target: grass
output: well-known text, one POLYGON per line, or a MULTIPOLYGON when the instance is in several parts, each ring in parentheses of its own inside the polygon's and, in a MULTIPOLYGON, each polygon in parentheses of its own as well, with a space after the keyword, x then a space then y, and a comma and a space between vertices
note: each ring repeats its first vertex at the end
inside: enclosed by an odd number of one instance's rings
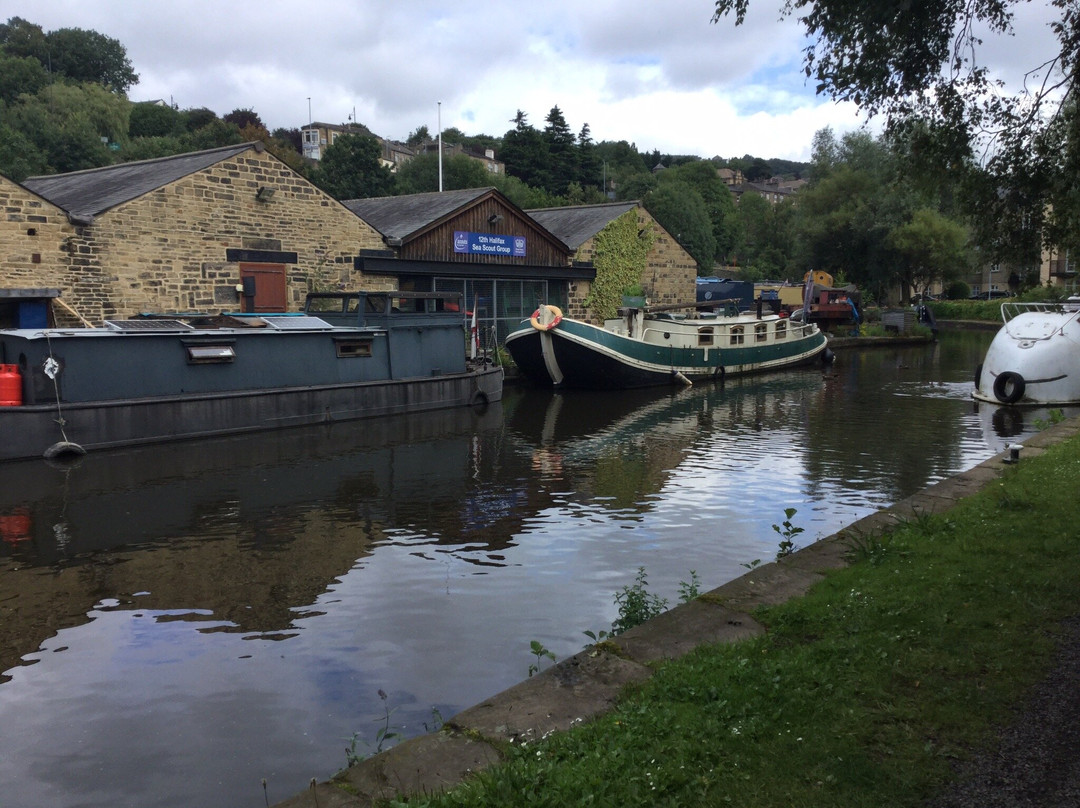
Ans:
POLYGON ((1056 624, 1080 609, 1080 540, 1075 529, 1076 492, 1080 491, 1080 438, 1074 438, 1009 469, 1001 480, 943 515, 923 515, 887 534, 853 544, 853 566, 831 574, 804 598, 757 612, 768 634, 752 641, 703 647, 682 659, 659 666, 652 680, 626 692, 614 711, 585 725, 512 750, 505 761, 444 795, 409 799, 409 806, 738 805, 918 806, 951 779, 957 762, 985 744, 1051 662, 1056 624))

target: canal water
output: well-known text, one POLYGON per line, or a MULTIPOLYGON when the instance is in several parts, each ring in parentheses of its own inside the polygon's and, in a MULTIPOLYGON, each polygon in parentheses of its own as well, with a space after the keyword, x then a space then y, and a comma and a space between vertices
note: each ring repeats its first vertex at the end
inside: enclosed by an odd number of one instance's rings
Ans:
POLYGON ((651 591, 673 603, 694 574, 706 590, 742 574, 745 564, 774 557, 785 508, 794 508, 802 545, 1003 450, 1013 438, 1035 431, 1049 413, 976 406, 970 398, 973 374, 991 334, 946 332, 938 344, 838 352, 836 365, 676 390, 561 394, 510 388, 503 403, 481 413, 463 410, 89 455, 73 467, 39 461, 0 465, 0 806, 259 806, 286 798, 345 765, 347 746, 361 756, 376 751, 381 730, 408 737, 527 677, 534 639, 563 659, 584 647, 584 632, 608 629, 617 612, 612 597, 644 567, 651 591))

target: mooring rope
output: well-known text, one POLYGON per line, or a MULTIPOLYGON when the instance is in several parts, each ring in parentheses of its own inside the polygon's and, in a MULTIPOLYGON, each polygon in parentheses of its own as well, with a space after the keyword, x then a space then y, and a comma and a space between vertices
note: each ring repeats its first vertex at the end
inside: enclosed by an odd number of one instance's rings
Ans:
POLYGON ((49 350, 49 355, 44 364, 44 373, 53 381, 57 412, 57 418, 54 420, 60 428, 61 434, 65 443, 70 442, 64 429, 66 422, 62 414, 60 397, 57 378, 60 368, 59 364, 55 359, 53 355, 50 336, 47 330, 43 333, 46 337, 49 350))

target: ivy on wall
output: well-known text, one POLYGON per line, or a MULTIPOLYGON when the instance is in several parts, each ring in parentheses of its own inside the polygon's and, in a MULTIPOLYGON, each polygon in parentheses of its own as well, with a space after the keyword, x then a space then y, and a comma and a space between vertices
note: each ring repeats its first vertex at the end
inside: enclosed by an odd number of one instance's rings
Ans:
POLYGON ((615 318, 623 296, 628 294, 641 295, 641 279, 647 267, 647 258, 655 240, 650 228, 640 228, 636 210, 631 210, 610 223, 594 237, 594 250, 593 261, 597 274, 583 305, 589 310, 594 321, 615 318))

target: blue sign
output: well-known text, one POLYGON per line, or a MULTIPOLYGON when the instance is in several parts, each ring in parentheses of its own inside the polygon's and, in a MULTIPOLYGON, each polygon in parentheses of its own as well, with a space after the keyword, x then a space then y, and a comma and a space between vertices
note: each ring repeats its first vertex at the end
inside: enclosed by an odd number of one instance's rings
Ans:
POLYGON ((503 256, 510 257, 524 257, 526 253, 526 238, 522 236, 476 233, 464 231, 454 231, 454 253, 503 256))

